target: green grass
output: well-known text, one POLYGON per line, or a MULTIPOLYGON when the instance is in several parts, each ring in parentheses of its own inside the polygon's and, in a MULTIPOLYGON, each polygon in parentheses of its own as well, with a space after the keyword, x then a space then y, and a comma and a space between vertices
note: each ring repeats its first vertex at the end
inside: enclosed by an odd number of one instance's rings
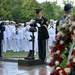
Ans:
MULTIPOLYGON (((4 52, 2 54, 3 59, 4 58, 23 58, 27 56, 28 54, 28 52, 23 51, 17 52, 13 52, 13 50, 8 51, 4 52)), ((46 53, 47 59, 50 55, 48 49, 46 53)), ((38 57, 38 51, 35 56, 37 59, 38 57)))

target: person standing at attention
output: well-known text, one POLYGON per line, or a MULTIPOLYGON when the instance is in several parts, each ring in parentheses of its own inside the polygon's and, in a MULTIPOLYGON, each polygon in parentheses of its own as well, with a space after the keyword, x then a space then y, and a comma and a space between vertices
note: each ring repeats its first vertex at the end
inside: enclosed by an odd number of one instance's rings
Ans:
POLYGON ((50 38, 49 37, 47 29, 48 25, 48 19, 44 17, 43 17, 42 13, 42 9, 40 8, 36 9, 34 10, 36 10, 36 14, 38 18, 35 20, 37 21, 35 21, 38 28, 38 49, 39 59, 43 60, 41 61, 44 62, 45 62, 46 56, 46 39, 50 38))

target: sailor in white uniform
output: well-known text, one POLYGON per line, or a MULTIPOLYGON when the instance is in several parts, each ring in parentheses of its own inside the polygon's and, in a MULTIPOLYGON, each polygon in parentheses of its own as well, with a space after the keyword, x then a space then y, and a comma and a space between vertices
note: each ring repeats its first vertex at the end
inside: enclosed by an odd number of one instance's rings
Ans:
POLYGON ((18 24, 19 26, 18 30, 19 34, 19 38, 18 36, 19 40, 19 50, 22 51, 23 49, 23 29, 21 25, 22 24, 18 24))
POLYGON ((11 29, 10 34, 10 49, 13 50, 14 50, 14 36, 15 26, 13 25, 13 21, 10 21, 10 31, 11 29))
POLYGON ((19 46, 19 32, 18 28, 19 28, 17 24, 16 24, 15 28, 14 37, 14 52, 19 52, 20 51, 19 46))
POLYGON ((56 24, 55 24, 53 19, 50 20, 50 25, 49 23, 48 27, 49 39, 48 38, 49 42, 48 45, 49 43, 48 47, 49 45, 49 50, 53 49, 52 48, 53 42, 55 40, 56 30, 56 24))
POLYGON ((11 41, 11 38, 10 40, 11 36, 11 26, 9 24, 9 20, 6 20, 5 24, 6 23, 5 29, 7 37, 6 37, 7 49, 7 50, 11 50, 11 45, 10 47, 11 43, 10 45, 11 41))
POLYGON ((26 21, 26 25, 25 28, 23 23, 22 28, 22 33, 23 37, 22 42, 22 47, 24 51, 28 51, 29 49, 29 43, 27 35, 28 35, 28 31, 27 27, 28 23, 26 21))
POLYGON ((25 26, 26 30, 26 35, 25 33, 26 37, 27 41, 26 40, 27 44, 27 48, 28 50, 25 50, 29 52, 30 49, 31 51, 32 45, 32 43, 28 41, 31 39, 30 35, 33 34, 29 31, 30 27, 30 23, 28 23, 30 22, 26 23, 26 28, 25 26))
POLYGON ((21 23, 22 30, 21 31, 21 50, 25 51, 25 46, 24 48, 25 44, 25 40, 24 31, 24 23, 21 23))

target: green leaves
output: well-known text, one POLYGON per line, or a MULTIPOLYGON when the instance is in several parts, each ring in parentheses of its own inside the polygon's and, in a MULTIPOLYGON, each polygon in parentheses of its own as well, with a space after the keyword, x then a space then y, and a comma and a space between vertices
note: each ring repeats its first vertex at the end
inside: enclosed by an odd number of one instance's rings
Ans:
POLYGON ((34 20, 36 17, 35 10, 33 9, 38 8, 42 8, 43 9, 42 12, 43 10, 43 15, 48 18, 49 19, 47 20, 52 19, 56 20, 62 16, 63 16, 64 12, 63 13, 63 8, 62 8, 58 5, 57 4, 57 0, 53 2, 47 2, 47 1, 40 4, 41 3, 39 3, 35 0, 0 0, 0 15, 2 15, 4 19, 7 19, 16 21, 17 23, 20 22, 24 22, 28 21, 33 18, 34 20))
POLYGON ((65 56, 64 59, 61 63, 60 66, 64 69, 66 65, 67 58, 65 56))

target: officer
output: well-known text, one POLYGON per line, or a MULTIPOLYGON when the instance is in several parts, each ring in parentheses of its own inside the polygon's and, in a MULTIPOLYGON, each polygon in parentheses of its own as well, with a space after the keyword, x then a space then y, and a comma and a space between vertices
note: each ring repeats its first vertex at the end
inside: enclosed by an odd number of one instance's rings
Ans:
POLYGON ((38 8, 39 9, 34 9, 36 10, 36 14, 38 18, 36 20, 36 24, 38 28, 38 45, 39 59, 40 59, 44 62, 45 62, 46 54, 46 39, 50 38, 49 37, 47 29, 48 25, 48 19, 42 16, 42 9, 38 8))
POLYGON ((3 22, 1 22, 0 25, 0 57, 2 57, 2 48, 3 50, 2 46, 3 34, 3 33, 5 29, 5 25, 4 27, 5 23, 3 22))
POLYGON ((67 16, 71 14, 72 10, 72 8, 73 8, 71 4, 66 4, 64 7, 64 9, 65 15, 56 22, 56 26, 57 26, 61 25, 60 26, 67 20, 65 20, 67 16))

